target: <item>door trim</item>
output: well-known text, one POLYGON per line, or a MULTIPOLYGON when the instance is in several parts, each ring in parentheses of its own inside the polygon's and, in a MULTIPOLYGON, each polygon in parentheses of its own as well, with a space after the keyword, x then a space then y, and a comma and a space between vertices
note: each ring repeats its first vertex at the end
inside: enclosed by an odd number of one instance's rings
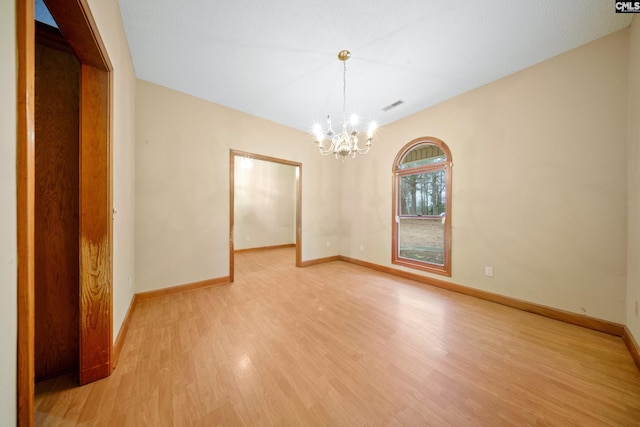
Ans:
POLYGON ((17 311, 18 315, 17 342, 17 421, 19 426, 34 426, 34 353, 34 330, 35 320, 34 297, 34 254, 35 168, 35 39, 34 2, 28 1, 16 0, 17 84, 17 139, 16 143, 17 203, 17 254, 18 258, 17 279, 17 311))

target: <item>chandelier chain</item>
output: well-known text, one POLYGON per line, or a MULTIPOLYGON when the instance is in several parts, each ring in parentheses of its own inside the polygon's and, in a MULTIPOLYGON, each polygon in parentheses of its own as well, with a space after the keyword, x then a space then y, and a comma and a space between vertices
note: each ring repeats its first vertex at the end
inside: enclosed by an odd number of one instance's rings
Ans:
POLYGON ((346 122, 346 61, 347 60, 343 61, 343 122, 347 123, 346 122))

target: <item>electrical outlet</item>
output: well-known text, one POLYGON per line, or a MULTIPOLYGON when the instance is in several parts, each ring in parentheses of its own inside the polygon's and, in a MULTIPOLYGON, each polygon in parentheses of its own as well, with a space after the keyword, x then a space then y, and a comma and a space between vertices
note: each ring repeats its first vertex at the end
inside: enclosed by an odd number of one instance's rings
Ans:
POLYGON ((364 251, 364 246, 362 245, 360 245, 359 249, 360 251, 364 251))
POLYGON ((639 317, 639 302, 637 301, 635 301, 635 316, 638 317, 639 317))
POLYGON ((493 277, 493 268, 488 266, 486 266, 485 269, 485 276, 489 277, 493 277))
POLYGON ((132 289, 132 278, 133 277, 129 276, 128 281, 128 285, 129 289, 132 289))
POLYGON ((326 247, 328 248, 332 245, 331 244, 328 240, 326 243, 326 247))

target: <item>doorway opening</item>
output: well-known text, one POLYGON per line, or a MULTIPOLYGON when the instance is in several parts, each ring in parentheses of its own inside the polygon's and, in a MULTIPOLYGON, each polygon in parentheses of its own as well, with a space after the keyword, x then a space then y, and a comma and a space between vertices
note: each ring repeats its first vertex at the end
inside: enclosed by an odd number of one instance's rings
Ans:
POLYGON ((234 253, 236 249, 257 248, 275 246, 287 246, 287 242, 294 241, 295 249, 295 266, 301 267, 302 230, 301 225, 301 195, 302 163, 231 149, 230 154, 230 190, 229 273, 230 281, 234 282, 234 253), (245 187, 251 186, 251 172, 255 168, 260 170, 266 180, 254 176, 253 180, 258 179, 265 193, 276 194, 280 193, 280 205, 273 206, 274 200, 262 200, 245 187), (288 179, 290 175, 293 180, 293 194, 289 194, 288 179), (278 189, 278 181, 285 183, 278 189), (271 233, 264 229, 270 227, 271 233), (294 199, 292 204, 286 201, 294 199), (261 213, 266 214, 260 219, 261 213), (238 201, 241 205, 235 206, 238 201), (236 217, 239 212, 241 217, 236 217))

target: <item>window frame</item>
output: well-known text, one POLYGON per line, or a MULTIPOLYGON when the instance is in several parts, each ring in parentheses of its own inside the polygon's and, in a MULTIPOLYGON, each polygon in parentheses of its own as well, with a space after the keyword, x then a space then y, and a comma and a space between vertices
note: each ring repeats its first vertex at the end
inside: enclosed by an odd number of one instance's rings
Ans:
MULTIPOLYGON (((450 277, 451 273, 451 240, 452 216, 452 167, 453 163, 450 148, 441 140, 434 137, 421 137, 411 141, 402 148, 394 159, 392 170, 393 181, 392 186, 392 263, 403 266, 450 277), (439 171, 443 169, 445 176, 445 189, 446 193, 444 235, 444 261, 442 265, 401 257, 399 253, 399 237, 398 239, 400 212, 400 186, 402 177, 424 173, 439 171), (446 156, 446 161, 401 169, 401 162, 408 153, 419 145, 434 145, 441 149, 446 156)), ((411 217, 406 215, 402 217, 411 217)))

